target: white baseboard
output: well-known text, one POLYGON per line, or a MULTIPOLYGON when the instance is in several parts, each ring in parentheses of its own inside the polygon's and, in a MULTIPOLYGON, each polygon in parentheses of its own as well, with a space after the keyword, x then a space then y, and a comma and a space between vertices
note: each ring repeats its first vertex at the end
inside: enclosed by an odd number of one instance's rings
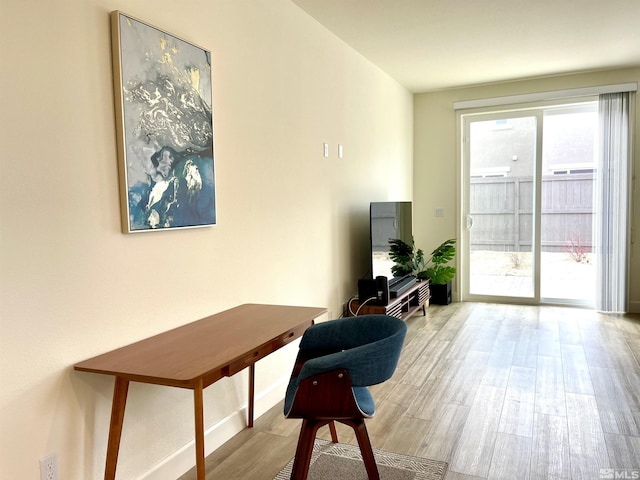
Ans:
MULTIPOLYGON (((195 466, 195 440, 192 440, 138 478, 138 480, 163 480, 179 477, 195 466)), ((246 427, 247 405, 243 404, 240 408, 205 431, 205 456, 209 455, 246 427)), ((273 385, 267 390, 256 396, 254 406, 254 415, 256 419, 270 409, 283 399, 283 382, 289 382, 287 378, 273 385)))

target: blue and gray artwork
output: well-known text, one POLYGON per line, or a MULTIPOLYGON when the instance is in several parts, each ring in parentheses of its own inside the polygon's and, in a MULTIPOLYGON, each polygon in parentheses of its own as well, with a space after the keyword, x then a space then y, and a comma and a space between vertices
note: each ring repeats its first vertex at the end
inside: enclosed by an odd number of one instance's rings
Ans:
POLYGON ((211 225, 216 223, 213 140, 210 53, 147 25, 120 14, 120 33, 127 190, 130 231, 211 225))

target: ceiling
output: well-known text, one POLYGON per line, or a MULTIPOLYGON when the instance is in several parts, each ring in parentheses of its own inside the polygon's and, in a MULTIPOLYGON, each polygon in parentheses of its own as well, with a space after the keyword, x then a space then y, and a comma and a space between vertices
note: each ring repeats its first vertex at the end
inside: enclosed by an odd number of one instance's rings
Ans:
POLYGON ((352 0, 291 0, 346 43, 413 92, 420 92, 575 72, 640 66, 640 0, 352 0))

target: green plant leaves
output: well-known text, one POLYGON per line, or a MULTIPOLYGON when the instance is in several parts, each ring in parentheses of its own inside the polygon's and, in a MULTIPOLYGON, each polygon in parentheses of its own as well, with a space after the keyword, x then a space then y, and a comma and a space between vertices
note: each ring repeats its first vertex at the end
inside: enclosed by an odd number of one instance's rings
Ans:
POLYGON ((414 257, 413 246, 399 239, 389 239, 390 249, 390 257, 393 262, 394 260, 394 265, 391 270, 394 276, 399 277, 410 274, 415 270, 416 264, 414 257))
POLYGON ((449 266, 436 265, 426 270, 426 276, 431 279, 432 284, 445 284, 449 282, 454 278, 456 271, 455 267, 449 266))
POLYGON ((432 252, 432 257, 431 261, 436 264, 443 264, 447 263, 452 260, 455 256, 456 251, 455 246, 456 239, 449 239, 443 243, 432 252))
POLYGON ((421 279, 429 278, 432 284, 445 284, 451 281, 454 277, 456 273, 455 267, 446 265, 449 262, 454 259, 456 251, 455 246, 456 239, 451 239, 447 240, 431 252, 431 258, 425 262, 423 250, 419 249, 415 250, 415 246, 413 242, 409 244, 399 239, 390 239, 390 257, 394 264, 391 270, 394 276, 401 276, 412 274, 421 279))

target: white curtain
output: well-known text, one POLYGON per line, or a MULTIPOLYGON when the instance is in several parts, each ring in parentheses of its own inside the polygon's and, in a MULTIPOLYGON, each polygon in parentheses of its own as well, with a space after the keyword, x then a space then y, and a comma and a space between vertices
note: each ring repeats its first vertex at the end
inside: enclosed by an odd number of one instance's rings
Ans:
POLYGON ((629 233, 630 152, 629 129, 629 92, 605 94, 599 96, 599 139, 596 193, 596 214, 595 237, 597 273, 596 302, 596 309, 603 312, 624 312, 627 308, 627 276, 629 233))

